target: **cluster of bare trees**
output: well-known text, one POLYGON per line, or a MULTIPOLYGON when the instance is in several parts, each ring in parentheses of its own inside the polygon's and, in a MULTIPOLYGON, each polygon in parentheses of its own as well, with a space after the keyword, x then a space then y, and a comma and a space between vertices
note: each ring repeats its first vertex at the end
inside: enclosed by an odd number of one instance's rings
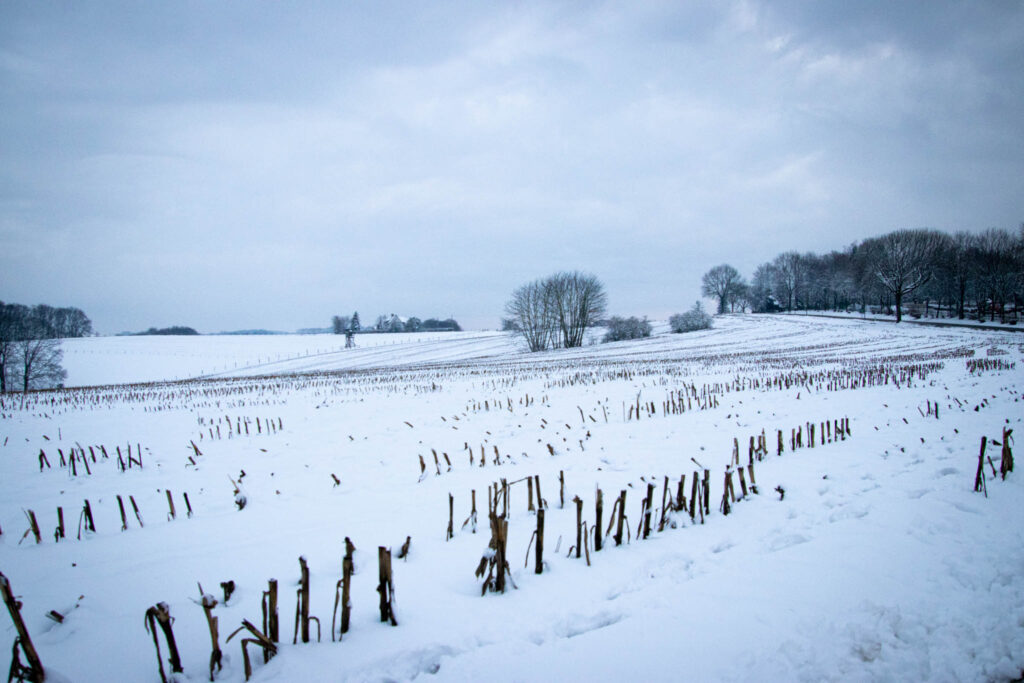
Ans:
POLYGON ((525 284, 515 290, 504 308, 509 317, 503 322, 503 327, 516 330, 522 335, 531 351, 538 351, 560 347, 569 348, 582 346, 586 328, 596 323, 606 311, 607 297, 603 284, 593 275, 575 271, 557 273, 551 276, 525 284))
POLYGON ((702 278, 702 295, 718 299, 718 313, 725 313, 729 308, 742 300, 746 293, 746 284, 739 272, 729 264, 722 264, 713 268, 704 274, 702 278))
POLYGON ((950 234, 928 229, 898 230, 825 254, 786 252, 758 266, 748 284, 729 265, 718 266, 704 275, 704 294, 719 299, 719 311, 747 307, 757 312, 804 310, 867 311, 893 313, 899 321, 907 309, 915 316, 971 318, 982 320, 1016 321, 1020 303, 1024 295, 1024 225, 1016 234, 1002 229, 989 229, 977 234, 964 232, 950 234))
POLYGON ((61 385, 67 376, 61 364, 62 356, 59 338, 87 336, 92 332, 91 321, 77 308, 55 308, 44 305, 30 307, 19 304, 6 304, 0 301, 0 393, 16 390, 24 391, 61 385))

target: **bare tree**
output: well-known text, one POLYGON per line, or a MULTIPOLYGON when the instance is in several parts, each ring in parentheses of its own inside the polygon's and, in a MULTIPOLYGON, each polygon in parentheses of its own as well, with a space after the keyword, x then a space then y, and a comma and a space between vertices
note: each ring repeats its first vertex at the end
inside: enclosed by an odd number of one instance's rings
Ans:
POLYGON ((951 270, 954 282, 957 304, 957 317, 962 320, 966 317, 966 303, 976 276, 973 264, 973 258, 976 247, 976 236, 960 231, 953 236, 953 245, 951 263, 951 270))
POLYGON ((853 289, 853 283, 850 270, 851 253, 833 251, 821 257, 813 257, 812 262, 812 284, 815 288, 819 297, 818 306, 823 309, 830 309, 836 311, 845 310, 849 305, 853 289))
POLYGON ((1017 257, 1014 238, 1005 230, 989 228, 977 237, 975 255, 978 279, 985 295, 991 300, 990 319, 994 321, 998 307, 1001 320, 1005 320, 1005 304, 1013 296, 1020 278, 1020 263, 1017 257))
POLYGON ((794 304, 799 302, 800 288, 803 281, 803 263, 801 255, 794 251, 779 254, 773 262, 773 272, 775 276, 773 288, 780 297, 780 304, 784 299, 786 310, 794 310, 794 304))
POLYGON ((82 310, 72 307, 51 309, 50 324, 51 331, 49 335, 58 338, 88 337, 92 332, 92 323, 82 310))
POLYGON ((725 313, 730 302, 735 302, 739 297, 745 284, 742 277, 735 268, 727 264, 722 264, 712 268, 702 276, 702 295, 718 299, 718 314, 725 313))
POLYGON ((729 294, 729 308, 730 312, 735 312, 738 304, 740 307, 740 313, 745 312, 746 303, 749 299, 749 293, 750 287, 745 281, 741 280, 737 285, 732 288, 729 294))
POLYGON ((966 304, 976 281, 975 263, 977 254, 977 236, 966 232, 961 231, 951 235, 942 235, 942 240, 936 252, 936 269, 933 274, 934 289, 941 297, 945 297, 955 308, 955 315, 962 320, 966 318, 966 304))
POLYGON ((939 243, 935 232, 927 230, 897 230, 877 239, 874 244, 873 257, 874 274, 883 287, 893 296, 896 310, 896 322, 902 321, 902 307, 903 299, 928 282, 932 276, 932 271, 936 250, 939 243))
POLYGON ((561 272, 547 278, 531 282, 516 289, 504 309, 511 323, 523 337, 532 352, 560 346, 568 348, 582 346, 586 328, 593 325, 605 312, 608 298, 601 282, 593 275, 577 272, 561 272))
POLYGON ((510 321, 514 322, 515 328, 523 337, 531 352, 546 350, 551 346, 555 321, 553 302, 544 280, 536 280, 516 289, 504 308, 510 321))
POLYGON ((747 303, 753 312, 763 312, 775 310, 773 302, 774 301, 772 284, 775 278, 774 267, 771 263, 764 263, 759 265, 755 271, 750 285, 746 293, 747 303))
POLYGON ((595 276, 577 271, 559 273, 547 279, 547 288, 551 289, 563 348, 582 347, 586 328, 592 325, 606 312, 607 298, 603 285, 595 276))
POLYGON ((24 336, 23 331, 24 324, 28 317, 28 307, 17 304, 5 304, 0 301, 0 393, 6 393, 8 389, 8 374, 13 370, 15 363, 16 342, 24 336))
POLYGON ((61 364, 63 353, 60 340, 49 338, 36 338, 34 339, 22 339, 15 342, 15 351, 14 356, 15 368, 23 393, 33 389, 49 388, 63 385, 67 375, 61 364))
POLYGON ((84 312, 76 308, 68 308, 67 330, 67 334, 62 336, 73 337, 83 337, 91 335, 93 331, 91 321, 84 312))
POLYGON ((17 304, 4 304, 0 301, 0 394, 18 387, 23 391, 62 385, 67 374, 61 366, 62 354, 60 342, 56 337, 69 329, 60 327, 58 316, 78 309, 56 309, 41 304, 31 308, 17 304))

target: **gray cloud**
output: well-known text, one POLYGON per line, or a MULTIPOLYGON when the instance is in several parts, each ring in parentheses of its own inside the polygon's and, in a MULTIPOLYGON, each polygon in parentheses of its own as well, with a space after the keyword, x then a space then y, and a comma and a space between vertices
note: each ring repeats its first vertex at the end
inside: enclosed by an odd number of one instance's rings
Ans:
POLYGON ((81 306, 105 332, 182 322, 208 331, 255 326, 283 328, 325 324, 333 313, 446 315, 493 327, 509 291, 523 281, 563 268, 590 269, 606 281, 615 313, 661 315, 680 310, 697 297, 700 273, 724 260, 747 272, 785 248, 824 251, 897 227, 930 226, 953 230, 1015 225, 1021 220, 1024 171, 1024 11, 1012 3, 709 3, 529 4, 494 9, 478 3, 278 4, 6 4, 0 7, 0 299, 81 306))

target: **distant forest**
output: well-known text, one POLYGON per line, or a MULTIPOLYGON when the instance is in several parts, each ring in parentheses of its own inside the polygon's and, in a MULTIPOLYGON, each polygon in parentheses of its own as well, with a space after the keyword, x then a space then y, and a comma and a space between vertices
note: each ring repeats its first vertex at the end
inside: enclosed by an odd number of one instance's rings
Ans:
POLYGON ((377 317, 373 325, 368 327, 361 325, 358 311, 351 316, 333 316, 331 329, 334 334, 341 334, 366 332, 385 333, 461 331, 461 327, 455 319, 451 318, 442 320, 433 318, 423 320, 414 316, 407 318, 403 318, 394 314, 383 314, 377 317))
POLYGON ((196 335, 200 333, 191 327, 181 326, 173 326, 165 328, 156 328, 152 327, 145 331, 134 333, 129 333, 129 336, 167 335, 179 335, 183 336, 196 335))
POLYGON ((929 229, 904 229, 854 243, 845 249, 821 255, 788 251, 757 267, 749 284, 733 267, 723 263, 704 274, 702 293, 719 301, 718 312, 749 309, 756 312, 815 310, 848 311, 894 314, 899 321, 905 311, 914 316, 984 320, 1017 323, 1020 304, 1024 296, 1024 224, 1015 232, 992 228, 977 234, 964 232, 951 234, 929 229))

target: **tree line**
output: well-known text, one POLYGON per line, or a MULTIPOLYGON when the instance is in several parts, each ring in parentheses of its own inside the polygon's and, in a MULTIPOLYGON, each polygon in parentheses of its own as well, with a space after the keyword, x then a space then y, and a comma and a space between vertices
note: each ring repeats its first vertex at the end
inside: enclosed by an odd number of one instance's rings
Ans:
POLYGON ((195 336, 200 335, 198 331, 191 327, 179 325, 163 328, 150 327, 146 331, 129 334, 131 336, 195 336))
POLYGON ((379 315, 371 327, 365 329, 361 323, 358 312, 354 312, 352 316, 333 316, 331 329, 334 334, 351 334, 361 332, 396 333, 409 332, 425 332, 462 331, 461 327, 456 320, 452 318, 444 319, 428 318, 424 320, 414 316, 407 318, 402 318, 394 314, 379 315))
POLYGON ((82 337, 92 334, 92 323, 84 313, 76 308, 57 308, 42 304, 31 307, 19 304, 0 302, 0 394, 17 389, 24 391, 61 385, 66 378, 66 372, 61 365, 62 353, 59 340, 63 338, 82 337))
POLYGON ((787 251, 758 266, 748 283, 732 265, 724 264, 712 268, 702 277, 702 293, 718 301, 718 313, 739 309, 761 312, 808 310, 893 313, 900 322, 906 308, 915 316, 1017 322, 1019 305, 1024 294, 1024 225, 1015 233, 994 227, 978 233, 959 232, 952 234, 930 229, 902 229, 855 243, 842 250, 821 254, 787 251))

